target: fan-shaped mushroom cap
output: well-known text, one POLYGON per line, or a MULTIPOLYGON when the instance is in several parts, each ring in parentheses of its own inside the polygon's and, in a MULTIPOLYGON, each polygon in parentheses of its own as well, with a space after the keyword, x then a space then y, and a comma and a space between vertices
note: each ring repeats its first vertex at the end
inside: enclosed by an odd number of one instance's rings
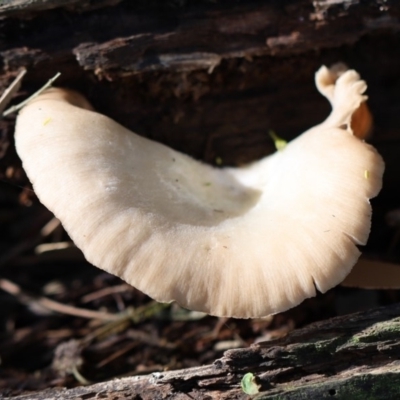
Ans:
POLYGON ((73 240, 91 263, 116 275, 161 302, 177 301, 181 306, 215 315, 247 318, 264 316, 285 310, 316 294, 316 288, 322 292, 342 282, 360 255, 357 245, 366 243, 370 228, 371 209, 369 199, 377 195, 381 187, 383 162, 375 150, 352 134, 351 117, 365 99, 363 95, 366 85, 355 71, 347 71, 338 77, 324 67, 317 73, 318 86, 323 93, 325 79, 330 78, 333 111, 324 123, 311 129, 287 145, 284 149, 244 168, 215 169, 163 145, 139 136, 106 117, 75 105, 90 107, 82 99, 75 97, 72 104, 62 89, 53 89, 40 96, 23 109, 17 120, 16 145, 26 171, 40 200, 60 219, 73 240))

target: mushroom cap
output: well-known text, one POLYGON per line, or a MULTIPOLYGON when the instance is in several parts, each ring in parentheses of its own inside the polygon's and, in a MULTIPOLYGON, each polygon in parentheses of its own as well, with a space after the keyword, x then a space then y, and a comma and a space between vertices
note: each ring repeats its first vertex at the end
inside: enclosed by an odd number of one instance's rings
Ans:
POLYGON ((325 75, 335 73, 324 67, 316 75, 319 86, 326 89, 322 81, 334 86, 330 92, 333 111, 324 123, 309 130, 288 144, 283 150, 243 168, 213 168, 165 146, 137 135, 107 117, 90 110, 84 99, 75 94, 72 102, 62 89, 51 89, 28 104, 18 116, 16 130, 16 146, 24 167, 40 200, 58 217, 73 240, 92 264, 118 276, 158 301, 165 302, 175 301, 184 307, 216 315, 242 318, 259 317, 283 311, 316 294, 316 289, 324 292, 341 282, 350 271, 360 255, 357 245, 365 244, 369 235, 371 212, 369 200, 379 193, 384 166, 381 158, 373 148, 353 135, 350 122, 353 114, 365 100, 363 93, 366 86, 355 71, 347 71, 335 80, 325 75))

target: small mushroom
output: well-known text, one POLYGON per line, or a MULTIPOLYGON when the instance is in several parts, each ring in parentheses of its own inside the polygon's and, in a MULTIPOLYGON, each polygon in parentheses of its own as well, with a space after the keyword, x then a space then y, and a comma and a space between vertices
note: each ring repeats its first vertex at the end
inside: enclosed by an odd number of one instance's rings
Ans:
POLYGON ((350 271, 360 255, 357 245, 366 244, 370 229, 371 208, 368 200, 377 195, 380 189, 384 165, 382 159, 372 147, 352 134, 352 116, 365 101, 366 84, 353 69, 340 74, 323 67, 316 74, 317 88, 332 102, 333 110, 325 122, 309 130, 272 155, 243 168, 213 168, 165 146, 137 135, 110 119, 93 111, 87 101, 79 95, 62 89, 52 89, 37 97, 24 108, 18 117, 16 129, 16 146, 26 171, 40 200, 59 218, 75 243, 83 252, 89 262, 121 278, 160 302, 174 301, 187 308, 215 315, 245 318, 259 317, 284 311, 315 295, 317 290, 324 292, 341 282, 350 271))

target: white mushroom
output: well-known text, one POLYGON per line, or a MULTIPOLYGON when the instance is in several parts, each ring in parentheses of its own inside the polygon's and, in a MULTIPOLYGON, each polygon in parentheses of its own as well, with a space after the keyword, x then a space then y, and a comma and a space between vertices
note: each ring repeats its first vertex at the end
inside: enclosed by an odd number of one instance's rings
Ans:
POLYGON ((366 99, 363 95, 366 85, 353 70, 345 71, 336 81, 337 74, 323 67, 316 74, 317 87, 332 102, 333 110, 325 122, 309 130, 288 144, 283 150, 243 168, 213 168, 165 146, 134 134, 114 121, 93 111, 81 96, 59 89, 51 89, 30 102, 18 116, 16 131, 16 146, 26 171, 40 200, 59 218, 75 243, 84 253, 89 262, 121 278, 160 302, 175 301, 185 307, 214 315, 247 318, 264 316, 283 311, 316 294, 316 289, 323 292, 342 282, 361 254, 356 245, 365 244, 369 235, 371 212, 369 200, 379 193, 384 166, 381 158, 373 148, 356 137, 352 131, 352 116, 366 99))

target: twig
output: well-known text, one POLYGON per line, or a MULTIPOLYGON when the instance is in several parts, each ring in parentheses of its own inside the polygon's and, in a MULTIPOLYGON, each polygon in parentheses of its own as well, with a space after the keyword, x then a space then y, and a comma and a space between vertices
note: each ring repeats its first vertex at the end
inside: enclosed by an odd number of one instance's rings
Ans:
POLYGON ((128 315, 135 324, 139 323, 146 319, 153 317, 156 314, 160 312, 164 309, 168 307, 170 307, 171 303, 160 303, 156 301, 153 301, 143 306, 133 309, 128 310, 128 315))
POLYGON ((75 366, 72 370, 71 372, 77 381, 83 385, 89 385, 91 382, 86 379, 79 371, 77 367, 75 366))
POLYGON ((151 301, 151 302, 143 306, 136 308, 129 308, 125 311, 117 315, 116 319, 100 327, 82 339, 82 343, 87 345, 96 339, 100 340, 117 332, 120 332, 125 329, 133 322, 133 323, 137 324, 147 319, 153 317, 157 313, 161 311, 165 308, 171 305, 168 303, 159 303, 155 301, 151 301))
POLYGON ((129 315, 130 310, 129 310, 117 314, 117 319, 109 322, 103 325, 96 329, 92 332, 88 334, 83 338, 81 340, 82 345, 86 346, 96 340, 101 340, 116 333, 120 332, 128 327, 131 323, 129 315))
POLYGON ((120 284, 122 285, 117 285, 112 287, 108 287, 104 288, 92 293, 90 293, 82 297, 81 300, 82 303, 88 303, 97 300, 101 298, 112 294, 121 293, 132 290, 132 286, 130 286, 127 284, 120 284))
POLYGON ((41 228, 40 233, 42 237, 46 237, 53 233, 61 224, 60 220, 55 217, 54 217, 50 220, 41 228))
POLYGON ((107 357, 98 363, 96 364, 96 368, 102 368, 104 367, 111 362, 122 356, 139 345, 138 341, 133 341, 120 350, 115 351, 107 357))
POLYGON ((47 298, 43 296, 36 296, 29 294, 24 291, 16 284, 4 278, 0 280, 0 288, 10 294, 14 295, 21 303, 29 305, 38 305, 48 310, 56 312, 61 314, 65 314, 88 319, 97 319, 110 321, 115 320, 119 320, 121 317, 117 314, 113 314, 85 309, 75 307, 63 304, 47 298))
POLYGON ((42 242, 43 238, 49 236, 56 229, 60 226, 60 222, 57 218, 53 217, 41 228, 40 233, 36 236, 20 243, 13 247, 4 254, 0 256, 0 267, 4 266, 7 263, 24 252, 33 248, 42 242))
POLYGON ((14 80, 4 92, 2 96, 0 98, 0 116, 2 115, 3 111, 9 103, 14 94, 19 90, 21 86, 22 80, 27 71, 24 68, 17 76, 14 80))
POLYGON ((23 107, 29 102, 51 86, 54 82, 61 74, 62 73, 57 73, 54 77, 49 80, 45 85, 32 95, 22 102, 16 105, 11 107, 5 111, 3 112, 2 117, 5 117, 20 110, 23 107))

